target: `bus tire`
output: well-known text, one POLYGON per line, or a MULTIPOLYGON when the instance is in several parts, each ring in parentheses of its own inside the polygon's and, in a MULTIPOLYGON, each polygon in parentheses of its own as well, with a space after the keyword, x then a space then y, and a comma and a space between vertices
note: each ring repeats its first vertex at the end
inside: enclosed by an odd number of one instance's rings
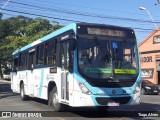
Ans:
POLYGON ((57 87, 53 87, 53 88, 49 93, 49 98, 48 102, 49 106, 51 106, 54 110, 55 111, 57 112, 64 111, 64 105, 60 103, 59 104, 58 97, 57 87))
POLYGON ((24 84, 23 82, 20 86, 20 95, 22 100, 24 101, 28 100, 28 96, 26 94, 25 96, 24 84))

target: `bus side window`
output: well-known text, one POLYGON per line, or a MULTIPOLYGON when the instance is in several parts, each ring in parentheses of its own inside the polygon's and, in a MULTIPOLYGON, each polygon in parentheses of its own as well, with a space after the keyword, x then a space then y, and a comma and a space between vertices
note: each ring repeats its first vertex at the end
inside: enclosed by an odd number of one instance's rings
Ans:
POLYGON ((41 67, 43 64, 43 60, 44 56, 43 58, 44 52, 44 44, 41 44, 41 45, 37 47, 36 61, 36 67, 41 67))
POLYGON ((33 70, 34 66, 34 60, 35 52, 30 52, 32 53, 29 53, 28 66, 28 68, 29 70, 33 70))
POLYGON ((46 43, 45 44, 44 58, 44 65, 55 65, 56 63, 56 40, 52 40, 46 43))
POLYGON ((23 52, 20 57, 20 69, 23 70, 26 68, 26 52, 23 52))
POLYGON ((13 61, 13 66, 12 71, 15 72, 18 70, 18 58, 14 58, 13 61))

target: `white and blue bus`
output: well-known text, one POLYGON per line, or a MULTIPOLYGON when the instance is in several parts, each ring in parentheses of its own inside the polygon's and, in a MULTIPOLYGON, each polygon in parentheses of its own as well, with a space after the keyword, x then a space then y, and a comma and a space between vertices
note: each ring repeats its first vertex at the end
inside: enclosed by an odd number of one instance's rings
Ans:
POLYGON ((109 106, 131 105, 140 104, 140 95, 141 83, 140 68, 139 57, 136 38, 133 30, 129 28, 107 25, 101 24, 79 23, 73 23, 39 39, 36 41, 14 52, 13 53, 13 60, 11 78, 11 88, 13 92, 20 93, 22 100, 27 100, 28 97, 34 97, 46 100, 48 100, 48 104, 53 107, 54 111, 63 111, 66 105, 76 107, 94 107, 98 109, 105 110, 109 106))

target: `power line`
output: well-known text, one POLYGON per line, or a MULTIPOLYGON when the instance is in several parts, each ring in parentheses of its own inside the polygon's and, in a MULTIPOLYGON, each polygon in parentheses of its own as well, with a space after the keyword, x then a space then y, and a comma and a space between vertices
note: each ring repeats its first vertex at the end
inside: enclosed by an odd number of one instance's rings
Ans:
MULTIPOLYGON (((59 18, 57 17, 58 18, 48 16, 44 15, 46 16, 42 15, 41 15, 29 13, 29 15, 32 15, 40 17, 44 17, 54 19, 62 20, 76 22, 85 22, 83 21, 76 20, 68 19, 59 18)), ((154 30, 152 29, 148 29, 138 28, 134 28, 132 29, 143 30, 147 30, 145 31, 154 30)), ((32 7, 32 10, 34 8, 35 9, 36 8, 37 10, 37 6, 34 6, 34 7, 28 4, 29 5, 25 5, 25 6, 32 7)), ((27 13, 28 15, 28 12, 26 12, 14 11, 15 12, 22 13, 23 14, 27 13)), ((112 19, 110 20, 119 20, 116 18, 112 19)), ((23 3, 19 4, 22 5, 22 4, 23 3)), ((87 17, 91 17, 89 16, 87 16, 87 17)), ((12 10, 7 10, 10 11, 12 10)), ((78 14, 73 14, 76 15, 78 14)), ((107 18, 102 18, 105 19, 107 18)), ((40 9, 42 9, 41 7, 40 9)), ((13 13, 13 9, 12 11, 13 13)), ((52 9, 51 11, 53 11, 52 9)), ((133 20, 132 22, 134 22, 133 20)), ((44 8, 44 7, 43 6, 43 8, 44 8)), ((46 11, 46 8, 45 9, 46 11)), ((50 8, 49 7, 49 9, 50 9, 50 8)), ((109 19, 109 18, 108 17, 108 19, 109 19)), ((128 22, 128 21, 127 20, 127 22, 128 22)), ((150 21, 150 23, 151 23, 151 22, 150 21)), ((85 16, 85 17, 86 17, 86 16, 85 16)))
MULTIPOLYGON (((36 7, 33 8, 33 7, 29 5, 26 7, 32 7, 32 9, 39 9, 36 7)), ((115 20, 121 22, 117 19, 112 19, 110 20, 115 20)), ((128 21, 126 22, 131 22, 126 20, 125 22, 128 21)), ((54 12, 53 9, 52 12, 54 12)), ((109 19, 110 18, 107 19, 108 21, 109 19)), ((143 24, 145 23, 143 22, 142 22, 143 24)), ((104 19, 105 19, 107 18, 103 18, 104 19)), ((135 21, 130 21, 133 22, 135 21)), ((121 21, 123 21, 122 19, 121 21)), ((24 7, 23 6, 23 8, 24 8, 24 7)), ((36 13, 37 13, 37 12, 36 11, 36 13)), ((86 17, 86 16, 85 15, 85 17, 86 17)), ((89 16, 88 15, 88 17, 89 17, 89 16)), ((92 18, 92 20, 93 20, 93 19, 92 18)), ((140 23, 139 22, 139 24, 140 24, 140 23)), ((102 19, 102 18, 101 18, 101 19, 102 19)))
POLYGON ((16 2, 10 1, 13 3, 22 5, 32 7, 37 9, 37 8, 45 10, 47 10, 48 13, 48 10, 52 12, 56 12, 64 14, 64 13, 67 14, 77 15, 81 15, 82 17, 82 15, 86 17, 90 17, 89 16, 82 13, 80 14, 70 11, 58 9, 51 8, 53 9, 49 8, 48 8, 40 6, 27 4, 23 3, 16 2))
MULTIPOLYGON (((42 4, 37 4, 37 2, 35 2, 31 1, 33 2, 27 1, 26 0, 25 3, 33 4, 45 6, 44 5, 46 6, 54 8, 53 7, 55 6, 52 5, 52 6, 48 6, 48 3, 50 5, 52 4, 49 3, 52 3, 56 5, 57 7, 57 4, 66 6, 70 6, 82 8, 86 9, 95 10, 99 10, 107 12, 114 12, 119 13, 123 14, 121 13, 132 15, 133 18, 133 14, 134 15, 138 16, 136 15, 143 16, 148 16, 145 14, 141 14, 133 12, 119 11, 120 10, 117 11, 113 10, 115 11, 112 10, 99 8, 82 6, 76 5, 78 4, 75 5, 71 4, 73 5, 69 4, 66 4, 57 2, 49 1, 46 2, 46 0, 37 0, 43 2, 42 4), (43 3, 47 3, 47 6, 46 4, 45 4, 43 3)), ((23 2, 24 2, 24 1, 25 0, 21 1, 23 0, 19 0, 17 1, 23 2)), ((69 10, 71 11, 75 11, 76 10, 71 9, 73 10, 69 10)), ((158 17, 160 16, 155 16, 154 14, 154 17, 158 17)), ((62 8, 63 10, 64 8, 65 7, 62 8)), ((79 12, 81 11, 76 11, 78 12, 79 12)), ((61 9, 61 8, 57 8, 60 9, 61 9)), ((93 14, 92 12, 91 14, 93 14)), ((158 21, 157 19, 156 21, 158 21)))
MULTIPOLYGON (((19 8, 18 12, 19 10, 20 12, 20 8, 23 8, 23 10, 25 13, 24 9, 25 10, 24 8, 29 9, 30 9, 30 6, 24 6, 26 7, 19 6, 15 6, 19 8)), ((68 16, 67 14, 63 15, 64 14, 56 14, 56 16, 58 16, 63 17, 61 16, 65 17, 69 17, 68 16)), ((119 20, 113 19, 109 19, 106 21, 113 21, 111 22, 115 21, 117 21, 119 20)), ((32 12, 34 10, 40 10, 40 8, 32 8, 32 12)), ((36 13, 40 14, 44 14, 43 13, 41 13, 45 11, 39 12, 36 11, 36 13)), ((13 6, 7 6, 10 8, 16 8, 13 6)), ((79 19, 75 16, 71 16, 70 19, 71 17, 74 18, 76 17, 76 19, 79 19)), ((49 15, 48 11, 47 13, 46 11, 45 15, 49 15)), ((49 14, 53 14, 54 11, 51 11, 53 12, 49 14)), ((83 20, 85 19, 87 18, 83 18, 83 20)), ((122 22, 122 21, 118 21, 120 22, 122 22)), ((86 17, 85 15, 84 17, 86 17)), ((28 10, 27 9, 27 11, 28 11, 28 10)), ((88 18, 89 18, 89 17, 88 16, 88 18)), ((93 20, 93 19, 92 18, 92 20, 93 20)), ((104 21, 104 20, 103 19, 103 21, 104 21)), ((102 21, 102 23, 103 23, 103 22, 102 21)))
POLYGON ((78 15, 87 17, 91 17, 105 19, 113 19, 125 21, 136 22, 140 22, 145 23, 143 22, 148 23, 160 23, 160 22, 156 22, 158 21, 154 22, 145 20, 136 19, 128 18, 116 17, 112 16, 108 16, 96 15, 83 13, 77 12, 79 13, 76 12, 68 11, 60 9, 53 8, 49 8, 40 6, 34 5, 23 3, 18 2, 10 1, 11 3, 18 4, 26 6, 34 7, 35 8, 39 8, 45 10, 49 10, 54 12, 63 13, 75 15, 78 15))
MULTIPOLYGON (((20 8, 17 10, 19 11, 23 10, 23 12, 27 11, 28 12, 31 8, 30 6, 16 6, 16 7, 20 8), (22 8, 22 9, 21 10, 21 8, 22 8), (26 8, 26 9, 25 10, 25 8, 26 8)), ((33 8, 32 7, 32 11, 39 10, 41 10, 41 11, 37 11, 34 13, 43 14, 44 14, 44 13, 41 13, 44 12, 44 10, 42 11, 41 9, 39 8, 33 8)), ((56 16, 59 17, 57 16, 62 17, 68 17, 68 16, 66 13, 65 15, 54 12, 57 14, 53 16, 56 16)), ((11 9, 9 10, 14 9, 15 9, 15 7, 14 5, 10 5, 7 7, 11 9)), ((51 13, 49 12, 45 12, 45 14, 46 15, 51 15, 51 13)), ((75 18, 77 16, 72 16, 72 18, 75 18)), ((52 13, 53 15, 53 10, 52 13)), ((0 3, 0 5, 1 5, 1 4, 0 3)))
MULTIPOLYGON (((39 8, 32 8, 32 7, 28 6, 22 6, 24 7, 20 6, 15 6, 19 8, 18 12, 19 10, 20 12, 20 8, 22 8, 24 9, 22 10, 26 10, 23 8, 27 8, 26 9, 31 9, 31 7, 33 12, 35 10, 42 10, 39 8)), ((57 18, 58 16, 61 17, 68 17, 67 14, 63 15, 64 14, 56 14, 57 18)), ((120 21, 116 19, 107 19, 107 21, 110 21, 114 22, 112 21, 124 22, 124 21, 120 20, 122 21, 120 21)), ((45 12, 45 16, 46 15, 50 15, 49 12, 45 12)), ((10 8, 14 8, 13 3, 12 6, 7 6, 10 8)), ((36 13, 40 14, 44 14, 44 13, 38 12, 36 11, 36 13)), ((146 26, 146 24, 144 23, 139 23, 140 24, 144 25, 145 24, 145 28, 146 26)), ((101 23, 103 23, 104 19, 102 20, 100 21, 102 22, 98 21, 101 23)), ((72 15, 72 20, 74 18, 75 19, 74 15, 73 17, 72 15)), ((128 21, 125 21, 126 22, 124 23, 128 23, 128 21)), ((54 10, 52 13, 53 15, 54 10)), ((76 19, 78 19, 77 16, 76 19)), ((42 12, 44 12, 43 10, 42 12)), ((87 16, 83 16, 85 17, 87 16)), ((28 11, 29 10, 27 10, 27 11, 28 11)), ((54 14, 54 16, 55 16, 55 15, 54 14)), ((71 18, 71 17, 70 16, 70 18, 71 18)), ((84 18, 83 19, 84 21, 84 18)), ((85 18, 85 19, 86 19, 87 18, 85 18)), ((92 18, 92 20, 93 20, 93 19, 92 18)))
POLYGON ((30 15, 41 17, 50 18, 60 20, 70 21, 75 22, 80 22, 82 21, 78 21, 69 19, 60 18, 48 16, 35 14, 34 13, 22 12, 14 10, 6 9, 1 9, 3 10, 13 12, 25 14, 30 15))
MULTIPOLYGON (((14 10, 4 9, 3 10, 12 12, 17 13, 19 13, 29 15, 40 17, 48 18, 53 19, 61 20, 75 22, 84 22, 85 24, 85 21, 80 21, 68 19, 61 18, 48 16, 44 15, 34 14, 35 13, 23 12, 18 11, 14 10)), ((138 28, 134 28, 130 27, 133 29, 137 30, 141 30, 150 31, 154 29, 148 29, 138 28)))
MULTIPOLYGON (((120 22, 118 23, 122 22, 126 21, 124 22, 129 24, 129 22, 138 22, 139 25, 145 25, 145 29, 147 25, 150 25, 145 23, 147 22, 143 21, 139 22, 140 21, 132 21, 125 19, 127 20, 120 19, 122 20, 115 18, 114 19, 112 15, 111 18, 103 18, 105 17, 101 18, 99 16, 99 19, 103 19, 104 21, 104 19, 108 21, 113 21, 111 22, 116 21, 120 22)), ((46 7, 45 3, 44 6, 45 4, 45 8, 43 7, 44 8, 42 12, 44 12, 44 9, 46 11, 45 14, 46 16, 46 13, 49 13, 49 11, 53 12, 51 13, 52 15, 53 13, 54 12, 60 13, 62 13, 57 15, 56 13, 56 16, 61 16, 59 15, 63 16, 62 15, 64 16, 65 13, 65 15, 69 14, 65 12, 69 11, 65 9, 65 11, 63 8, 63 11, 58 12, 54 10, 47 10, 46 7)), ((33 9, 43 9, 41 8, 37 8, 37 6, 35 7, 29 5, 31 4, 27 5, 26 5, 24 6, 23 4, 23 9, 25 6, 26 6, 29 7, 33 9)), ((89 17, 88 18, 91 17, 91 16, 86 15, 88 16, 81 15, 81 16, 85 17, 89 17)), ((77 13, 74 12, 72 15, 77 16, 77 13)), ((153 23, 151 21, 147 21, 149 23, 153 23)), ((68 16, 71 18, 72 17, 73 19, 73 16, 68 16)), ((87 18, 79 18, 82 19, 83 19, 83 20, 87 18)), ((95 21, 95 19, 92 19, 92 21, 95 21)), ((44 14, 45 13, 38 13, 40 14, 44 14)), ((103 23, 103 21, 99 22, 102 23, 103 23)), ((62 9, 58 9, 56 10, 60 10, 62 9)), ((81 13, 79 11, 76 12, 81 13)), ((22 5, 22 4, 18 4, 21 5, 22 5)), ((109 17, 111 16, 106 16, 109 17)), ((16 4, 15 2, 14 4, 16 4)), ((41 7, 43 6, 39 6, 41 7)), ((50 7, 49 9, 51 9, 50 7)), ((96 18, 98 18, 97 16, 96 18)), ((37 11, 36 12, 37 14, 37 11)))
POLYGON ((4 6, 3 4, 0 10, 1 13, 2 11, 2 9, 5 8, 6 5, 8 4, 9 0, 6 0, 5 4, 4 2, 4 6))
MULTIPOLYGON (((135 13, 131 12, 133 13, 129 12, 119 11, 107 10, 109 9, 103 9, 92 7, 88 7, 76 5, 67 4, 56 2, 51 1, 53 2, 49 1, 47 1, 47 3, 52 3, 58 5, 56 4, 67 6, 77 7, 82 8, 94 10, 106 11, 105 12, 107 11, 112 12, 122 13, 131 14, 137 15, 146 16, 148 15, 143 14, 139 14, 135 13)), ((46 2, 46 0, 40 0, 38 1, 46 2)), ((32 3, 30 1, 28 2, 25 3, 32 3)), ((37 4, 38 3, 33 3, 32 1, 33 4, 37 4)), ((23 2, 20 0, 19 0, 19 1, 23 2)), ((41 5, 40 3, 39 5, 41 5)))

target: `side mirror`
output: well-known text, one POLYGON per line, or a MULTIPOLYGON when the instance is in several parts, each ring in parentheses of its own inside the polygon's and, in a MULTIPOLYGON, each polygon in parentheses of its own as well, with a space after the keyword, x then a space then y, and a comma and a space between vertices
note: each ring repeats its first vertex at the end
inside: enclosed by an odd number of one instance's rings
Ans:
POLYGON ((76 39, 72 38, 71 38, 69 42, 69 50, 75 50, 76 46, 76 39))

